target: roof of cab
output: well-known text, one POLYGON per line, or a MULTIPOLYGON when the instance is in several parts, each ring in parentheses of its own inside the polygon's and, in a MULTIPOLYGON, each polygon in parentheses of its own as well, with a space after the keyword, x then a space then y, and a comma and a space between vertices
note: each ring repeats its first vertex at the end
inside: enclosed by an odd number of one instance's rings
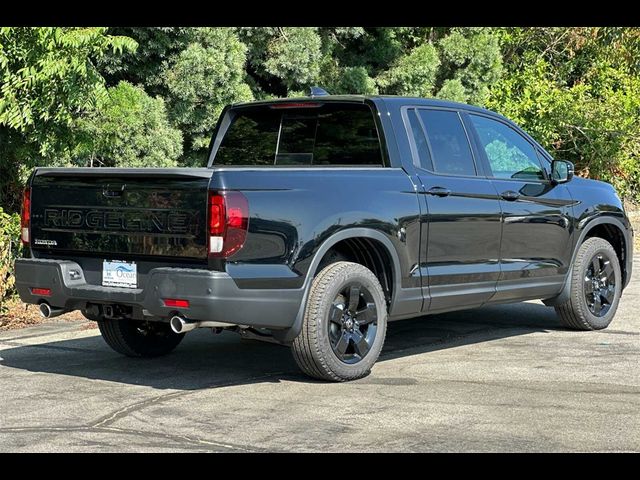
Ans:
POLYGON ((241 106, 260 105, 278 103, 313 102, 350 102, 363 103, 368 100, 382 99, 387 105, 396 107, 405 105, 422 106, 428 106, 473 111, 506 118, 495 112, 479 107, 467 104, 439 99, 389 95, 323 95, 321 96, 313 96, 282 98, 236 103, 232 106, 241 106))

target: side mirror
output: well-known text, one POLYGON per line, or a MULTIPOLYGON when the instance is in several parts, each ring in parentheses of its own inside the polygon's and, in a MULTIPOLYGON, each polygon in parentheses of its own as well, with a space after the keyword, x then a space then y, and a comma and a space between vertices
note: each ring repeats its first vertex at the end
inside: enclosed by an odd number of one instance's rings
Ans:
POLYGON ((573 178, 574 174, 574 165, 571 161, 557 160, 553 160, 551 166, 551 182, 554 184, 558 184, 565 183, 569 181, 573 178))

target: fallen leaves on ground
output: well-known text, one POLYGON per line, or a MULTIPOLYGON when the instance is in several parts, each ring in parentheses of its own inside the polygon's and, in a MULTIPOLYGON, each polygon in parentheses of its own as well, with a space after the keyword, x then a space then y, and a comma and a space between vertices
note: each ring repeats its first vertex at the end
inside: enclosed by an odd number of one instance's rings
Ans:
POLYGON ((52 319, 48 319, 42 318, 37 305, 28 305, 16 298, 7 300, 5 304, 8 309, 8 313, 0 315, 0 330, 12 330, 54 321, 81 322, 81 329, 97 328, 97 324, 88 320, 78 311, 71 312, 52 319))

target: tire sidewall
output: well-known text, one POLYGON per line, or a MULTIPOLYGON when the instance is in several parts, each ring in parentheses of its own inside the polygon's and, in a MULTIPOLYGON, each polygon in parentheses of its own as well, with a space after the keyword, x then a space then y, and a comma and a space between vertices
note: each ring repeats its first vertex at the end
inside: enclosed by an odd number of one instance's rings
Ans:
POLYGON ((318 348, 328 367, 336 374, 342 378, 358 377, 368 372, 375 363, 382 349, 385 339, 387 315, 386 301, 380 285, 374 274, 361 265, 354 264, 351 268, 341 273, 333 284, 323 292, 320 302, 322 314, 316 319, 316 330, 318 338, 318 348), (330 309, 335 298, 346 285, 352 283, 359 283, 368 289, 372 296, 378 313, 377 327, 375 339, 367 355, 360 362, 353 364, 346 364, 337 357, 331 346, 328 323, 330 309))
POLYGON ((622 277, 618 259, 615 251, 609 243, 602 239, 597 239, 600 241, 582 244, 586 249, 582 258, 583 260, 578 266, 577 275, 574 281, 575 293, 572 297, 573 307, 581 313, 583 318, 592 329, 602 329, 607 327, 612 321, 617 309, 621 294, 621 287, 622 277), (599 317, 592 314, 587 305, 584 293, 584 279, 590 264, 593 257, 601 253, 606 255, 614 268, 615 282, 614 299, 610 308, 605 316, 599 317))

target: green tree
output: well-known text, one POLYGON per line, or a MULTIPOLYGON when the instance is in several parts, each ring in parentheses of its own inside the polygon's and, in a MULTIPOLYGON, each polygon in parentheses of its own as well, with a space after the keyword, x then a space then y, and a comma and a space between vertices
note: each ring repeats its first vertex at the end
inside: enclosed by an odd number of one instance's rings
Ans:
POLYGON ((94 113, 77 121, 76 127, 79 143, 73 155, 79 165, 85 166, 130 167, 174 167, 182 153, 182 133, 169 125, 164 101, 161 97, 152 98, 140 87, 122 81, 116 86, 108 89, 106 98, 102 99, 94 113))
POLYGON ((112 27, 108 29, 109 34, 129 37, 137 42, 138 47, 135 51, 115 52, 108 52, 99 59, 97 67, 105 78, 108 86, 115 86, 119 81, 124 80, 137 85, 143 85, 149 95, 166 97, 168 93, 164 81, 164 71, 174 56, 180 53, 193 39, 196 29, 191 27, 112 27))
POLYGON ((105 28, 17 27, 0 27, 0 158, 0 203, 12 212, 19 208, 18 202, 21 185, 31 168, 37 165, 52 165, 64 163, 75 142, 72 126, 75 119, 94 109, 98 101, 106 94, 103 79, 96 67, 97 60, 110 51, 118 53, 135 49, 136 43, 130 38, 108 35, 105 28))
POLYGON ((612 182, 626 198, 640 200, 640 80, 637 69, 637 60, 628 54, 640 46, 637 29, 601 28, 587 28, 503 29, 498 32, 501 39, 508 72, 492 89, 488 107, 500 112, 517 122, 528 131, 554 155, 574 162, 580 175, 612 182))
POLYGON ((232 28, 199 28, 194 33, 192 40, 185 49, 173 57, 164 73, 164 81, 168 91, 168 102, 170 117, 174 125, 180 128, 185 136, 185 157, 182 164, 189 165, 203 165, 206 161, 206 151, 212 131, 224 106, 230 103, 251 100, 253 96, 250 88, 245 81, 246 48, 232 28))
POLYGON ((502 75, 502 59, 498 37, 492 33, 491 29, 481 28, 431 29, 429 28, 400 28, 395 31, 394 39, 406 47, 412 46, 408 51, 396 57, 390 68, 377 75, 377 82, 383 93, 429 97, 436 96, 440 98, 482 105, 488 101, 490 88, 502 75))
POLYGON ((432 96, 440 64, 440 60, 435 46, 430 43, 425 43, 413 49, 406 55, 399 58, 390 69, 378 76, 377 81, 384 93, 389 93, 399 95, 408 95, 428 97, 432 96))

